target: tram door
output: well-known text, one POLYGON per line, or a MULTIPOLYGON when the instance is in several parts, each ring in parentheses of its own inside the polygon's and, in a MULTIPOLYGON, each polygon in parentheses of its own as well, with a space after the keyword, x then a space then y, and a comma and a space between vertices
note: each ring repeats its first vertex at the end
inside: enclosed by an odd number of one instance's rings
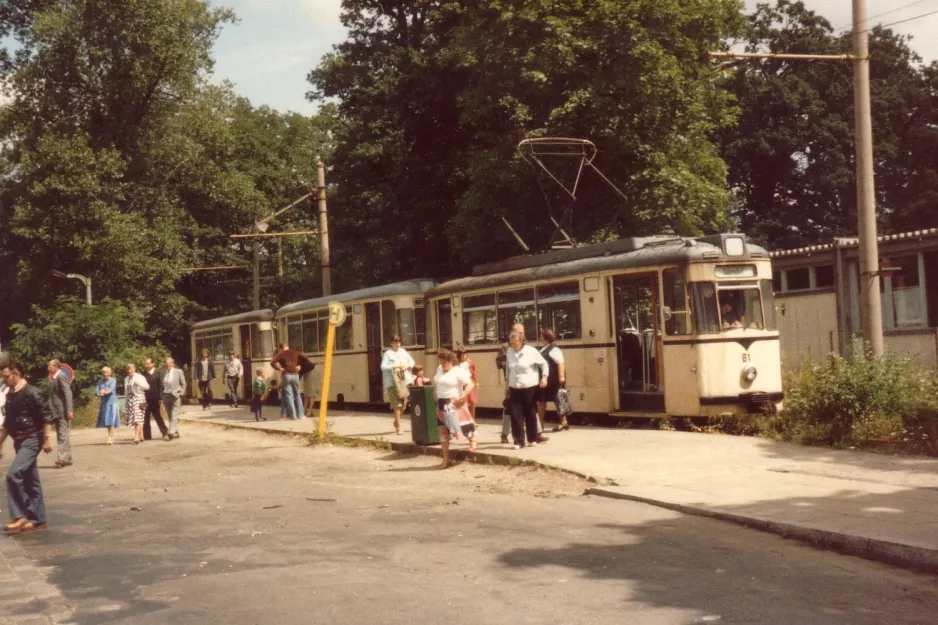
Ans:
POLYGON ((250 324, 241 324, 239 327, 240 341, 240 357, 244 371, 242 378, 242 398, 246 403, 252 396, 253 368, 250 324))
POLYGON ((376 301, 364 304, 369 390, 369 402, 377 403, 383 401, 383 386, 382 373, 380 367, 382 356, 381 327, 380 307, 376 301))
POLYGON ((619 409, 629 411, 664 412, 664 394, 659 382, 659 331, 656 314, 659 296, 657 274, 645 274, 613 277, 614 316, 617 348, 617 366, 619 385, 619 409))

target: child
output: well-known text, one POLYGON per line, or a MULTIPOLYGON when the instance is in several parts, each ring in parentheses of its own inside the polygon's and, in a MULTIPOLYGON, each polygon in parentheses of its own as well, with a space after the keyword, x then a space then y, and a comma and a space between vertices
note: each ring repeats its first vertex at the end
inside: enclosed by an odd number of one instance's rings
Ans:
POLYGON ((263 369, 256 369, 256 376, 252 384, 253 394, 251 407, 256 421, 266 421, 267 419, 262 416, 262 403, 263 397, 266 391, 266 384, 263 375, 263 369))
POLYGON ((413 386, 423 386, 432 384, 432 381, 428 378, 424 376, 424 367, 418 364, 414 366, 412 371, 414 375, 414 379, 413 386))

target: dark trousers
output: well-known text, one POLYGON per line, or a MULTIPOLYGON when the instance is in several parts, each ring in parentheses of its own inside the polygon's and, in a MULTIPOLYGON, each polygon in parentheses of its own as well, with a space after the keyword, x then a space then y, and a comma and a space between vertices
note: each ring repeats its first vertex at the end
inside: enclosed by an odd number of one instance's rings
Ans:
POLYGON ((211 405, 212 400, 211 383, 210 381, 207 382, 199 381, 200 401, 201 406, 205 408, 211 405))
POLYGON ((524 445, 526 430, 528 442, 536 442, 538 434, 538 421, 536 407, 536 401, 538 386, 528 388, 520 389, 511 388, 509 392, 509 401, 512 419, 511 426, 513 442, 517 445, 524 445))
POLYGON ((230 397, 230 402, 232 406, 237 407, 238 403, 238 383, 240 378, 236 376, 226 376, 226 382, 230 397))
POLYGON ((11 463, 6 476, 6 482, 11 519, 25 518, 29 521, 38 524, 46 522, 46 513, 37 462, 38 456, 41 450, 43 435, 39 434, 20 441, 14 441, 14 448, 16 455, 11 463))
POLYGON ((151 440, 151 414, 155 421, 160 431, 161 435, 166 435, 167 428, 161 414, 161 401, 159 397, 151 398, 147 396, 144 416, 143 431, 144 440, 151 440))

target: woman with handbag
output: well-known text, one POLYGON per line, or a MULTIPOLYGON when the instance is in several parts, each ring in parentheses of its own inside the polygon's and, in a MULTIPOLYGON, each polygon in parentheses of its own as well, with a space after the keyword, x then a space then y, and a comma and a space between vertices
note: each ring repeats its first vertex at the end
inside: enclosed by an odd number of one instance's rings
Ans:
POLYGON ((438 428, 441 444, 443 461, 440 468, 445 469, 451 465, 449 452, 451 439, 463 436, 469 440, 469 451, 475 451, 477 447, 475 424, 468 409, 467 400, 475 387, 468 371, 458 366, 456 354, 443 348, 438 354, 439 366, 434 377, 433 384, 438 412, 438 428))
POLYGON ((416 363, 407 351, 401 347, 401 338, 396 335, 391 338, 389 349, 384 352, 380 366, 384 379, 384 385, 394 417, 394 426, 396 434, 401 435, 401 416, 409 398, 407 388, 413 381, 412 370, 416 363))
POLYGON ((555 344, 556 334, 552 329, 542 329, 540 336, 541 347, 539 351, 548 364, 549 369, 547 386, 539 390, 537 405, 538 420, 543 425, 548 401, 553 402, 560 418, 560 424, 553 429, 554 433, 570 429, 567 420, 567 414, 559 408, 557 400, 558 393, 565 385, 565 365, 562 350, 555 344))

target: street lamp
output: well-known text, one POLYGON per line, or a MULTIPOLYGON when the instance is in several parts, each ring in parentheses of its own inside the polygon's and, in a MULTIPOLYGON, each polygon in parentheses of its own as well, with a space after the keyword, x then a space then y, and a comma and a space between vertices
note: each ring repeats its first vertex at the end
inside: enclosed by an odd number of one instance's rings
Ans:
POLYGON ((92 306, 92 279, 81 274, 71 273, 66 273, 56 270, 52 270, 52 274, 57 277, 78 280, 85 286, 86 296, 86 302, 88 306, 92 306))

